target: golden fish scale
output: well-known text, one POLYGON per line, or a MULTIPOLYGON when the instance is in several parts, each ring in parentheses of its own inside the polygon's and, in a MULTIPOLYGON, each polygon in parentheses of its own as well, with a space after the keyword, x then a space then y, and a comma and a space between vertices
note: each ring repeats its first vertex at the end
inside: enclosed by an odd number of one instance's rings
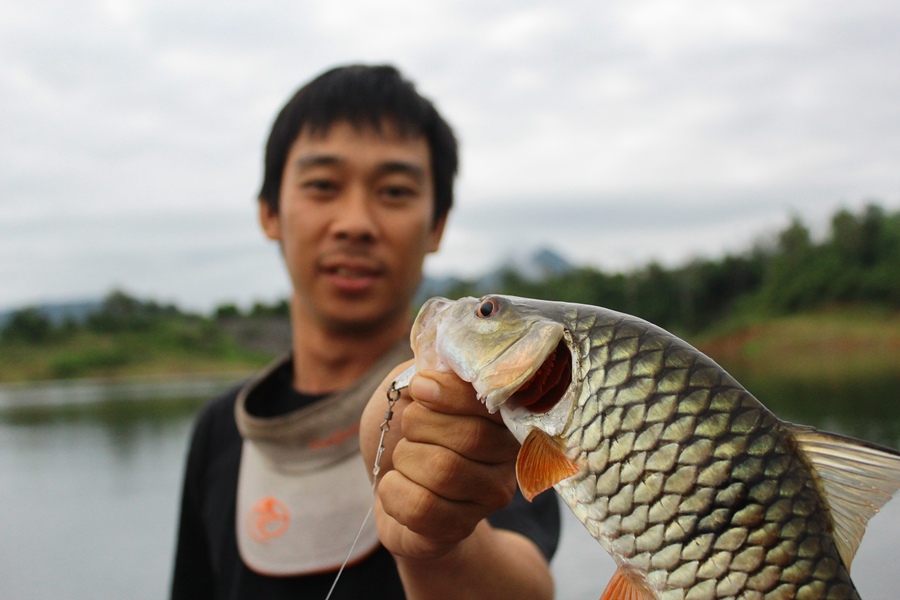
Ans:
POLYGON ((583 467, 580 473, 558 485, 557 490, 590 532, 620 562, 643 569, 664 600, 712 598, 776 599, 859 598, 832 539, 829 516, 806 462, 794 450, 795 444, 779 420, 717 365, 673 336, 624 317, 582 311, 569 322, 579 323, 573 337, 582 344, 584 382, 572 419, 564 436, 568 455, 583 467))

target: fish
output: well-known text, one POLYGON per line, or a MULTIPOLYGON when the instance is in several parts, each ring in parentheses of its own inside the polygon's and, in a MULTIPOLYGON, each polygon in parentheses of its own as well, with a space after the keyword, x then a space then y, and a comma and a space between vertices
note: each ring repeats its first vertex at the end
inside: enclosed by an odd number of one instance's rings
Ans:
POLYGON ((417 373, 427 369, 452 371, 471 384, 491 414, 499 410, 504 423, 521 444, 516 463, 517 483, 527 500, 552 487, 618 565, 600 600, 684 600, 730 598, 750 600, 860 598, 850 576, 850 566, 868 522, 900 487, 900 454, 889 448, 779 419, 717 363, 680 338, 640 318, 601 307, 490 294, 481 298, 431 298, 421 307, 410 334, 417 373))

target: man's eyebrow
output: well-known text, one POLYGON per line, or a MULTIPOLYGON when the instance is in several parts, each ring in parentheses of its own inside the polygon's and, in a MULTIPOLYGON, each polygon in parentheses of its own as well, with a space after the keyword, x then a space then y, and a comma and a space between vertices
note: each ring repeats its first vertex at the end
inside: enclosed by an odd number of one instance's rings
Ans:
POLYGON ((414 163, 402 161, 389 161, 379 165, 379 171, 385 174, 399 173, 408 175, 414 178, 418 181, 424 181, 426 177, 426 172, 424 168, 414 163))
MULTIPOLYGON (((415 163, 401 160, 386 161, 378 165, 377 169, 380 174, 392 174, 396 173, 409 175, 420 182, 426 180, 426 170, 421 166, 415 163)), ((317 167, 341 165, 346 163, 346 159, 339 156, 328 154, 311 154, 313 155, 302 156, 295 160, 292 167, 298 172, 317 167)))
POLYGON ((314 154, 300 157, 294 161, 293 166, 296 171, 302 171, 306 169, 321 166, 337 165, 343 163, 343 159, 333 155, 314 154))

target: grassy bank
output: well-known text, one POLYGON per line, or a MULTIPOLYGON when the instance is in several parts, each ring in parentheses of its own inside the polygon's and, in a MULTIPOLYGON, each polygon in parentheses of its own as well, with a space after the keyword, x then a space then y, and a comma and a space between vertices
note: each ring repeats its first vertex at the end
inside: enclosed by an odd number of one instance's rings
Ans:
POLYGON ((694 341, 695 345, 736 376, 756 380, 763 379, 812 383, 825 382, 837 385, 862 380, 880 380, 900 377, 900 313, 874 309, 834 309, 812 313, 787 316, 732 326, 724 330, 699 336, 694 341))
POLYGON ((52 337, 39 343, 19 340, 5 341, 0 346, 0 379, 1 383, 94 377, 119 378, 164 374, 188 374, 253 371, 267 363, 278 351, 262 344, 250 333, 256 330, 250 322, 236 328, 214 321, 198 319, 168 318, 142 329, 107 332, 82 329, 52 337))

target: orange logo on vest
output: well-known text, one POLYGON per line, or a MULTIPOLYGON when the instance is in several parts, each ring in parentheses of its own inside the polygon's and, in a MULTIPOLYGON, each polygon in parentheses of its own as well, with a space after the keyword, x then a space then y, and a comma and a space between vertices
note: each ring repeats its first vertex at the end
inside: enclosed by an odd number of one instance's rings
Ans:
POLYGON ((273 497, 264 497, 256 502, 247 518, 248 531, 251 538, 260 543, 265 543, 284 534, 288 528, 290 521, 290 514, 286 506, 280 501, 273 497))

